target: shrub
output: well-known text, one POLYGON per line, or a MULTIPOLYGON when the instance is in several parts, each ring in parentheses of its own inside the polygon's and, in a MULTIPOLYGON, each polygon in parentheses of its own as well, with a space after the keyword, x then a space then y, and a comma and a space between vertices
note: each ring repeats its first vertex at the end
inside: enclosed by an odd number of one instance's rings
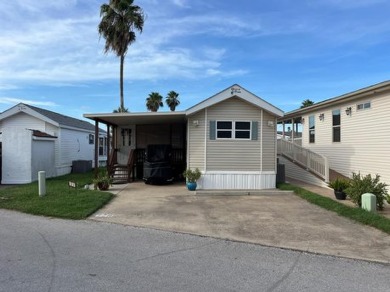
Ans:
POLYGON ((387 188, 386 190, 387 185, 380 182, 380 176, 377 174, 374 179, 370 174, 361 177, 360 173, 353 173, 352 179, 350 181, 350 185, 345 191, 347 195, 356 205, 361 206, 361 195, 365 193, 373 193, 376 197, 376 201, 378 210, 383 210, 384 201, 387 195, 387 188))
POLYGON ((329 182, 328 186, 336 191, 343 191, 349 187, 350 185, 350 180, 348 179, 340 178, 336 178, 336 179, 330 182, 329 182))
POLYGON ((197 168, 194 170, 188 169, 184 171, 183 176, 186 177, 187 181, 190 182, 195 182, 201 177, 201 173, 199 169, 197 168))

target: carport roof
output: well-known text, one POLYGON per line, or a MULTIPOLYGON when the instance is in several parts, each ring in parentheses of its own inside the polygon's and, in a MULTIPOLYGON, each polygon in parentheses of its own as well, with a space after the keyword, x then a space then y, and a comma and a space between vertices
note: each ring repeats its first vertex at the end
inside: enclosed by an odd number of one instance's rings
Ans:
POLYGON ((142 112, 110 113, 84 114, 84 117, 106 124, 110 125, 123 126, 131 124, 146 124, 169 123, 180 123, 186 121, 186 112, 182 111, 176 112, 142 112))

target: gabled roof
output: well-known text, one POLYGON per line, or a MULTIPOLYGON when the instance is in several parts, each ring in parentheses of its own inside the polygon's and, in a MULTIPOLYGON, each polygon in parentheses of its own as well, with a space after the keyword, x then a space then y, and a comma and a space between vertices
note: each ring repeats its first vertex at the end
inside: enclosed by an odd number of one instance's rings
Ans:
POLYGON ((375 94, 382 92, 386 90, 390 90, 390 80, 359 89, 336 97, 330 98, 307 107, 294 110, 289 112, 285 114, 284 119, 294 118, 295 117, 312 111, 324 108, 331 105, 336 105, 345 102, 350 101, 368 96, 372 97, 374 93, 375 94))
POLYGON ((267 111, 268 112, 278 117, 283 116, 283 111, 267 102, 259 97, 248 91, 239 85, 235 84, 231 86, 220 92, 201 102, 194 106, 187 109, 186 114, 189 115, 228 99, 234 97, 240 98, 241 99, 267 111))
MULTIPOLYGON (((89 131, 94 131, 95 129, 94 125, 86 121, 81 120, 67 116, 54 112, 33 106, 22 103, 20 103, 15 106, 7 110, 0 114, 0 120, 7 118, 20 112, 24 112, 35 117, 45 121, 58 127, 66 127, 70 128, 81 129, 89 131)), ((104 131, 100 129, 101 132, 105 132, 104 131)))

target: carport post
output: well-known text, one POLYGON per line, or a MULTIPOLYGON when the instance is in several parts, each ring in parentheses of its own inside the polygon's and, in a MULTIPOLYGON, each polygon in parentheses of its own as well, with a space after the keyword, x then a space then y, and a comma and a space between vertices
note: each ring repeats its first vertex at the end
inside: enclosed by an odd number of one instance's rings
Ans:
POLYGON ((95 163, 94 161, 95 170, 94 168, 95 177, 99 176, 98 175, 99 167, 98 147, 99 139, 99 124, 98 120, 95 120, 95 137, 94 141, 95 145, 94 150, 94 157, 95 163))
POLYGON ((42 197, 46 195, 46 191, 45 178, 45 171, 39 171, 38 174, 38 180, 39 192, 39 196, 42 197))

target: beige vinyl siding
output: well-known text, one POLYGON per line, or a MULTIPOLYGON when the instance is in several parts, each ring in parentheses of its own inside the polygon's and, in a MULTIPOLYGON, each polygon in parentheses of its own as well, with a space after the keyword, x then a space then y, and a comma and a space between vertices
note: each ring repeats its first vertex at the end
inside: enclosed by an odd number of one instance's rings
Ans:
POLYGON ((188 156, 188 163, 187 167, 192 169, 197 167, 204 172, 205 150, 205 133, 206 129, 205 114, 206 109, 192 115, 188 119, 188 132, 189 134, 187 154, 188 156), (195 126, 194 121, 198 122, 198 126, 195 126))
POLYGON ((274 171, 276 162, 276 138, 275 140, 276 133, 275 124, 276 126, 276 121, 275 117, 268 113, 263 110, 263 123, 262 130, 263 152, 263 164, 262 171, 274 171), (268 122, 273 122, 273 126, 268 125, 268 122))
POLYGON ((261 171, 261 149, 260 145, 261 111, 260 109, 238 98, 230 98, 207 109, 207 116, 208 124, 210 120, 221 121, 223 120, 228 121, 258 121, 258 127, 259 131, 258 136, 258 140, 237 140, 233 139, 229 140, 209 140, 209 128, 207 134, 207 171, 261 171))
POLYGON ((383 181, 390 185, 390 170, 389 165, 390 153, 389 146, 390 142, 389 117, 388 113, 390 109, 390 92, 375 95, 339 105, 332 106, 322 110, 314 112, 316 119, 316 141, 313 145, 308 143, 308 115, 304 116, 306 122, 303 127, 303 146, 328 157, 331 168, 344 174, 350 176, 352 172, 360 172, 363 174, 380 174, 383 181), (341 142, 332 142, 332 109, 341 109, 341 142), (363 110, 357 111, 357 104, 371 101, 371 108, 363 110), (350 116, 346 115, 345 110, 348 106, 352 108, 352 113, 350 116), (318 117, 320 113, 324 113, 325 118, 322 123, 318 117))

